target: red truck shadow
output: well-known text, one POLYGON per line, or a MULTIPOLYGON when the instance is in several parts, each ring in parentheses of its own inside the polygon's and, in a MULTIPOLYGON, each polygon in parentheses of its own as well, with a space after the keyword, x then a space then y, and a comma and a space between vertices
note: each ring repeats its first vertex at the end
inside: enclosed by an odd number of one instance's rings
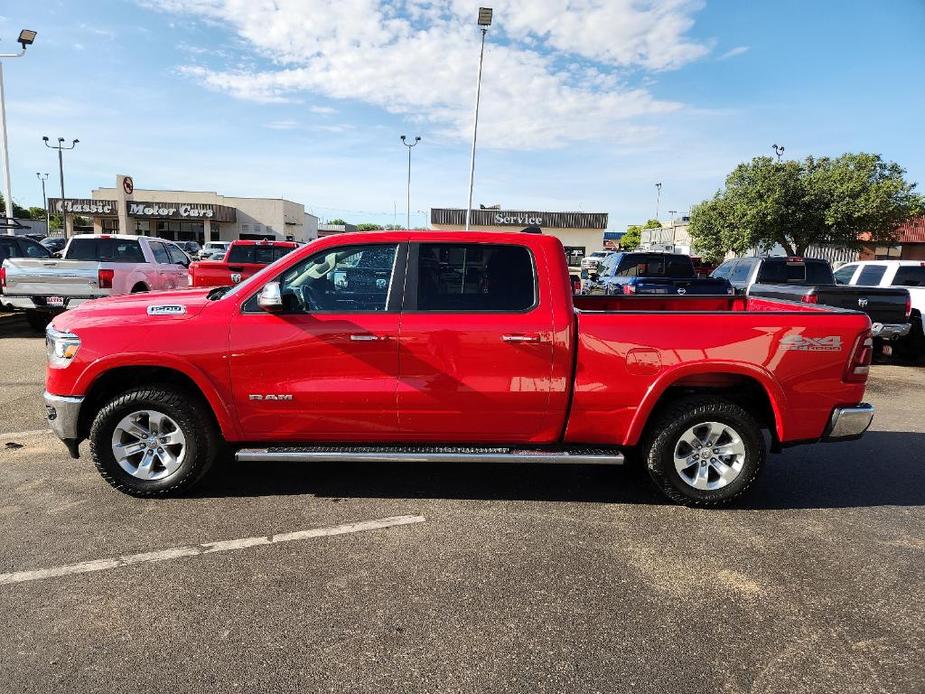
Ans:
MULTIPOLYGON (((638 504, 668 504, 649 484, 644 470, 633 467, 510 465, 472 463, 438 464, 415 463, 391 464, 326 463, 309 465, 293 463, 239 463, 230 461, 218 466, 194 495, 200 497, 237 497, 311 494, 321 498, 345 498, 513 500, 638 504)), ((925 505, 925 433, 873 431, 856 442, 807 446, 769 457, 768 465, 748 493, 731 506, 733 510, 768 510, 925 505)))

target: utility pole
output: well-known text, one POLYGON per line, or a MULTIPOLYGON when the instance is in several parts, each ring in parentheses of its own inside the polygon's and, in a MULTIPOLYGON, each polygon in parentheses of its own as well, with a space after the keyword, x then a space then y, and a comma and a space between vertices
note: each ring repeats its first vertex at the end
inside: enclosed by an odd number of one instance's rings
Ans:
POLYGON ((660 202, 660 193, 662 188, 662 184, 663 183, 659 182, 654 185, 657 189, 657 198, 656 213, 655 218, 657 221, 659 216, 660 202))
POLYGON ((43 206, 46 214, 46 236, 50 236, 51 229, 50 228, 50 214, 48 210, 45 183, 49 176, 47 172, 43 174, 43 173, 36 172, 36 177, 40 180, 42 189, 43 206))
POLYGON ((57 138, 58 145, 50 145, 48 136, 43 136, 43 141, 46 147, 57 150, 58 152, 61 203, 62 205, 62 225, 65 238, 67 238, 67 230, 66 226, 67 214, 65 206, 64 176, 63 171, 63 150, 73 150, 79 142, 78 138, 73 140, 70 146, 64 146, 65 139, 61 137, 57 138))
POLYGON ((469 188, 465 220, 465 231, 470 230, 471 213, 474 183, 474 176, 477 134, 481 83, 485 41, 488 28, 491 24, 493 12, 491 8, 479 7, 478 24, 481 29, 481 44, 478 73, 473 133, 470 161, 469 188))
POLYGON ((407 182, 407 216, 406 229, 410 229, 411 205, 411 150, 421 141, 421 137, 417 136, 415 137, 413 142, 409 143, 406 139, 406 135, 401 135, 401 140, 404 146, 408 147, 408 159, 407 182))

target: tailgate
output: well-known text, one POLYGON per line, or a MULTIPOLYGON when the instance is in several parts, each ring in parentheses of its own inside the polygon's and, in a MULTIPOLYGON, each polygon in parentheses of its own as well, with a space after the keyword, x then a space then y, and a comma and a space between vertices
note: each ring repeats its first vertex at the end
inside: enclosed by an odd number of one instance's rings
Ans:
POLYGON ((866 312, 870 317, 872 322, 890 324, 905 323, 909 321, 906 316, 907 290, 883 288, 839 285, 834 287, 818 287, 815 292, 817 299, 817 303, 866 312))
POLYGON ((3 293, 12 296, 39 296, 100 297, 107 293, 97 287, 99 263, 92 261, 72 261, 56 259, 28 259, 18 258, 5 261, 7 283, 3 293))

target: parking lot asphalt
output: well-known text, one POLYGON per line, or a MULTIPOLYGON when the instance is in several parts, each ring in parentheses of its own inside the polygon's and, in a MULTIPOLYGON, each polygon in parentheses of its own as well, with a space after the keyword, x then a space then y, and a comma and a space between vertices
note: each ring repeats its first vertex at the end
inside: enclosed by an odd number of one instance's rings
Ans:
POLYGON ((867 397, 878 409, 873 429, 859 442, 801 447, 773 457, 747 497, 734 508, 706 511, 667 505, 634 469, 484 465, 342 465, 224 464, 190 497, 152 501, 120 495, 103 482, 86 456, 75 462, 45 428, 41 406, 43 343, 17 318, 0 316, 0 515, 0 575, 121 557, 126 559, 0 584, 0 692, 198 692, 202 691, 283 692, 921 692, 925 678, 925 368, 879 364, 873 371, 867 397), (423 518, 390 527, 342 525, 394 517, 423 518), (298 536, 270 537, 302 530, 319 531, 298 536))

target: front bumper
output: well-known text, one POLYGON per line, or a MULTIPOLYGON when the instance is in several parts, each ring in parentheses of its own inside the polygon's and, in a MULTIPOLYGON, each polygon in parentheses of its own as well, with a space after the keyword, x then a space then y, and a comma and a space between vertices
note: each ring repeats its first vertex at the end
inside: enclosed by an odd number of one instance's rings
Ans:
POLYGON ((872 405, 865 403, 852 407, 841 407, 834 410, 823 438, 826 441, 836 441, 856 439, 861 437, 871 425, 875 410, 872 405))
POLYGON ((45 392, 43 396, 46 409, 46 415, 50 426, 55 435, 64 442, 73 458, 78 458, 77 448, 81 438, 79 434, 78 425, 80 410, 84 397, 60 396, 45 392))
POLYGON ((911 330, 911 323, 895 324, 872 323, 872 336, 887 340, 891 340, 907 336, 911 330))

